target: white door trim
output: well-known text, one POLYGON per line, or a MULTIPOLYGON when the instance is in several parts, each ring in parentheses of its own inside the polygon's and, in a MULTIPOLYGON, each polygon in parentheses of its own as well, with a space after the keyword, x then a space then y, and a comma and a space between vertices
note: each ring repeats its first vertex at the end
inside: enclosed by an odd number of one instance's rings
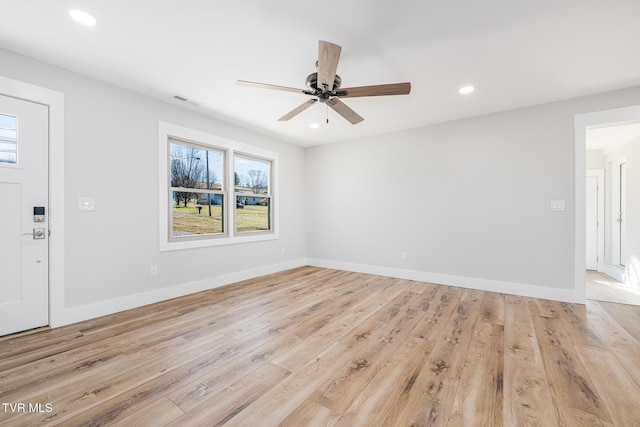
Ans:
POLYGON ((64 291, 65 272, 64 268, 65 262, 65 247, 64 174, 64 94, 56 91, 0 76, 0 94, 46 105, 49 107, 49 208, 50 220, 49 224, 51 235, 49 241, 49 326, 54 327, 64 325, 65 298, 64 291))
POLYGON ((586 245, 586 221, 585 217, 586 205, 586 184, 585 180, 586 168, 586 131, 590 128, 594 128, 606 124, 622 124, 638 122, 640 115, 640 105, 574 115, 574 291, 575 297, 573 302, 585 304, 586 298, 586 261, 585 257, 586 245))

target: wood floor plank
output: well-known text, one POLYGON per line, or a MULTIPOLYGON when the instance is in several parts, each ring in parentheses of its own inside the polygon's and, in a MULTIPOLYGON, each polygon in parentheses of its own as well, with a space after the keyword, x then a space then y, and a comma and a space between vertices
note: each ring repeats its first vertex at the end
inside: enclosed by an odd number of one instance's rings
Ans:
POLYGON ((553 427, 559 424, 546 376, 535 330, 531 320, 531 316, 526 298, 517 296, 505 296, 504 384, 504 401, 503 426, 510 426, 520 425, 525 426, 538 426, 553 427))
POLYGON ((395 350, 394 342, 400 342, 406 339, 425 315, 421 308, 429 306, 429 302, 438 296, 438 292, 423 292, 432 289, 434 285, 401 283, 401 286, 408 285, 407 289, 387 304, 383 306, 373 315, 354 329, 348 332, 339 342, 345 345, 354 355, 351 363, 338 370, 334 376, 330 376, 314 395, 313 399, 335 412, 342 413, 348 408, 356 397, 373 378, 384 365, 395 350))
POLYGON ((594 301, 587 301, 587 312, 589 323, 603 338, 618 360, 627 371, 634 379, 637 384, 640 384, 640 365, 639 361, 640 349, 640 343, 636 340, 619 324, 613 319, 603 307, 601 303, 594 301))
POLYGON ((575 346, 582 362, 589 371, 591 377, 594 381, 594 385, 602 399, 604 405, 607 409, 614 425, 628 425, 633 426, 640 425, 640 411, 638 407, 638 399, 640 395, 640 387, 619 363, 612 351, 580 346, 575 346))
MULTIPOLYGON (((320 387, 313 399, 333 410, 340 413, 345 411, 364 388, 378 373, 395 349, 394 342, 400 342, 410 335, 419 338, 423 341, 422 347, 427 351, 431 349, 436 341, 435 336, 440 334, 444 328, 446 322, 456 306, 450 303, 450 292, 456 292, 455 288, 443 287, 435 287, 429 284, 415 301, 410 301, 406 309, 404 319, 404 328, 398 319, 391 323, 381 321, 388 315, 383 312, 382 317, 377 313, 350 333, 342 342, 352 350, 362 341, 370 342, 359 350, 350 366, 346 367, 320 387), (433 340, 428 340, 433 335, 433 340)), ((462 290, 456 290, 461 294, 462 290)))
POLYGON ((53 356, 42 359, 36 363, 28 363, 3 372, 0 390, 0 400, 4 402, 12 401, 17 396, 25 396, 31 389, 33 394, 41 393, 48 385, 53 384, 59 385, 75 379, 76 375, 84 369, 106 363, 114 359, 121 359, 125 357, 118 348, 110 345, 97 345, 92 348, 78 348, 53 356))
MULTIPOLYGON (((117 422, 111 424, 111 427, 146 427, 152 425, 165 426, 177 419, 184 414, 178 407, 169 400, 165 398, 161 398, 154 402, 135 412, 131 415, 117 422)), ((183 426, 187 424, 180 424, 183 426)))
POLYGON ((636 341, 640 342, 640 309, 636 306, 604 302, 600 302, 601 306, 609 313, 611 317, 615 319, 636 341))
MULTIPOLYGON (((197 310, 197 316, 205 316, 207 326, 215 327, 217 331, 237 338, 241 338, 254 333, 259 333, 267 326, 271 328, 274 319, 286 317, 297 311, 301 311, 308 307, 318 303, 316 292, 318 285, 311 282, 307 284, 308 277, 303 281, 299 276, 294 276, 292 285, 273 277, 264 284, 265 289, 259 289, 253 292, 235 294, 227 300, 223 300, 218 304, 203 307, 197 310)), ((209 333, 206 328, 197 328, 183 335, 186 339, 197 342, 208 337, 209 333)), ((323 279, 322 283, 325 288, 328 284, 323 279)))
MULTIPOLYGON (((640 425, 640 413, 637 409, 639 399, 629 396, 640 396, 640 387, 635 379, 640 369, 639 359, 636 352, 635 363, 631 362, 628 368, 617 358, 605 339, 601 338, 597 327, 593 325, 589 318, 588 307, 558 302, 552 302, 551 304, 561 309, 559 316, 582 362, 594 383, 614 424, 620 425, 624 422, 633 425, 640 425)), ((597 316, 591 316, 597 323, 597 316)), ((636 342, 634 338, 630 342, 636 342)), ((622 354, 624 359, 625 350, 622 354)))
MULTIPOLYGON (((78 329, 77 325, 72 325, 55 329, 41 330, 35 333, 23 335, 10 335, 0 338, 0 370, 8 369, 26 362, 25 356, 34 351, 45 351, 50 352, 53 346, 47 346, 43 349, 42 342, 43 337, 47 337, 53 343, 54 340, 60 342, 66 342, 71 339, 77 338, 83 335, 78 329)), ((40 357, 28 357, 32 360, 36 360, 40 357)))
POLYGON ((92 341, 85 339, 84 335, 76 329, 69 328, 62 333, 56 330, 49 330, 29 336, 18 338, 14 340, 9 339, 0 342, 0 370, 5 370, 21 366, 28 363, 52 357, 83 345, 92 341), (47 336, 50 344, 45 346, 38 342, 38 338, 42 339, 43 336, 47 336))
POLYGON ((467 353, 465 365, 460 377, 456 394, 454 398, 455 405, 449 416, 448 425, 491 425, 497 427, 502 425, 503 415, 504 347, 504 299, 496 293, 485 293, 478 318, 475 325, 467 353))
POLYGON ((567 334, 575 346, 579 345, 585 347, 604 349, 608 349, 607 345, 594 328, 590 325, 586 305, 579 305, 562 302, 550 301, 546 304, 552 309, 556 316, 560 319, 567 334))
POLYGON ((186 412, 192 409, 222 390, 230 386, 240 379, 263 366, 274 357, 285 352, 299 340, 294 336, 282 334, 280 336, 272 337, 257 347, 251 347, 245 352, 236 354, 225 363, 219 363, 217 367, 210 367, 200 375, 194 376, 193 380, 188 382, 181 387, 173 387, 174 391, 168 394, 169 399, 186 412))
POLYGON ((377 307, 376 299, 378 297, 385 301, 392 296, 396 296, 403 291, 399 281, 388 279, 380 282, 383 286, 377 294, 373 292, 363 295, 350 296, 358 301, 346 307, 338 305, 333 313, 329 313, 320 319, 312 319, 295 327, 290 333, 306 337, 287 354, 274 358, 273 362, 291 371, 295 371, 312 359, 317 353, 356 327, 362 322, 368 319, 377 307), (376 305, 375 309, 370 307, 376 305))
POLYGON ((289 371, 270 363, 266 363, 259 368, 217 393, 213 394, 178 418, 167 424, 167 427, 200 426, 219 426, 223 425, 291 374, 289 371))
POLYGON ((302 404, 324 380, 325 376, 332 373, 335 368, 349 362, 351 356, 345 347, 336 342, 298 370, 290 375, 279 384, 264 394, 258 399, 247 407, 248 411, 242 411, 230 420, 225 426, 235 426, 239 427, 261 425, 275 426, 281 423, 302 404))
MULTIPOLYGON (((91 408, 65 420, 59 424, 60 426, 99 425, 108 425, 122 420, 142 408, 165 396, 171 389, 179 389, 209 370, 222 364, 219 352, 209 352, 202 355, 202 351, 196 351, 200 355, 188 361, 174 361, 170 366, 166 366, 159 370, 154 366, 152 375, 141 373, 149 378, 147 381, 133 381, 129 384, 135 387, 127 387, 115 382, 119 389, 125 391, 118 394, 106 394, 101 390, 96 391, 96 399, 91 408)), ((146 365, 137 371, 128 375, 134 376, 144 369, 148 369, 146 365)))
MULTIPOLYGON (((281 301, 277 304, 273 304, 270 310, 266 310, 261 307, 254 316, 247 316, 240 322, 236 319, 232 319, 233 328, 227 333, 235 338, 240 338, 252 334, 259 333, 265 329, 265 325, 272 329, 272 321, 265 322, 265 319, 291 319, 290 323, 299 322, 321 314, 336 307, 335 298, 349 289, 353 284, 349 283, 348 276, 339 276, 339 277, 329 280, 323 282, 322 288, 316 287, 312 290, 307 290, 296 294, 296 304, 292 305, 290 299, 288 305, 281 301)), ((249 313, 257 311, 249 309, 249 313)))
POLYGON ((540 347, 543 361, 551 392, 558 414, 559 423, 567 425, 579 425, 582 414, 591 415, 600 422, 611 423, 610 415, 603 406, 602 400, 594 386, 592 381, 580 360, 572 342, 568 337, 558 313, 551 302, 543 300, 528 299, 529 307, 532 314, 532 319, 540 347))
MULTIPOLYGON (((384 423, 391 426, 398 422, 410 425, 446 425, 450 414, 452 403, 451 396, 455 394, 459 379, 463 371, 468 347, 471 340, 473 328, 480 311, 481 291, 465 290, 446 321, 444 328, 435 330, 441 333, 434 347, 430 348, 428 340, 418 339, 419 346, 426 358, 421 361, 415 372, 407 372, 403 378, 409 375, 406 390, 412 392, 403 394, 394 401, 394 407, 384 414, 384 423)), ((346 414, 356 420, 365 416, 365 410, 356 415, 346 414)), ((366 388, 377 387, 378 375, 366 388)))
POLYGON ((398 343, 398 348, 363 391, 357 396, 336 425, 343 427, 348 427, 379 425, 395 425, 398 409, 411 391, 414 385, 418 374, 427 359, 423 346, 424 342, 416 337, 410 337, 398 343))
POLYGON ((316 426, 329 427, 333 426, 338 422, 340 415, 317 403, 311 400, 305 400, 301 405, 284 420, 279 425, 279 427, 289 427, 316 426))
POLYGON ((300 267, 56 329, 0 338, 0 426, 229 426, 433 426, 458 425, 523 426, 625 426, 640 422, 637 398, 640 393, 640 307, 590 301, 584 306, 315 267, 300 267))
POLYGON ((112 399, 120 393, 141 384, 149 382, 161 375, 199 357, 203 352, 191 345, 183 345, 184 340, 177 342, 164 344, 163 351, 153 348, 129 357, 122 363, 115 365, 106 364, 98 365, 76 373, 75 377, 63 382, 49 384, 38 390, 27 389, 18 401, 28 402, 33 401, 41 401, 51 403, 54 409, 52 413, 26 413, 18 414, 18 418, 22 417, 27 418, 32 425, 38 425, 57 424, 72 417, 77 414, 90 412, 94 407, 102 402, 112 399))

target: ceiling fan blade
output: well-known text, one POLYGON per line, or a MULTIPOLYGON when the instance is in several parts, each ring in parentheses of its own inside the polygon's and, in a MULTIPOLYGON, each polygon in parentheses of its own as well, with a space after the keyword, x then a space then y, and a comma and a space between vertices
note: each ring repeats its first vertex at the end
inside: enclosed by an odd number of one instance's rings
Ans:
POLYGON ((291 111, 280 118, 279 117, 278 121, 287 121, 296 116, 308 108, 316 102, 319 101, 315 98, 311 99, 297 107, 291 111))
POLYGON ((355 97, 376 96, 399 95, 409 94, 411 89, 411 82, 407 82, 403 83, 387 84, 377 85, 346 88, 341 88, 336 91, 336 96, 343 97, 355 97))
POLYGON ((241 80, 237 80, 237 85, 251 87, 266 89, 278 90, 283 91, 292 92, 305 94, 312 95, 313 93, 306 90, 282 86, 261 83, 241 80))
POLYGON ((364 120, 363 118, 345 104, 335 97, 327 101, 327 105, 348 121, 354 125, 364 120))
POLYGON ((341 50, 341 46, 325 41, 319 41, 317 74, 318 78, 317 83, 318 89, 323 90, 323 85, 326 85, 326 90, 332 92, 341 50))

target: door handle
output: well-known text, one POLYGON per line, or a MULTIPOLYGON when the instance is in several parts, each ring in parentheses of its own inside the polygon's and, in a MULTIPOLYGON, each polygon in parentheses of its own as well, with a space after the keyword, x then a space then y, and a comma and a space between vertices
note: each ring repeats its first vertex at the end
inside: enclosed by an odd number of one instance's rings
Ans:
POLYGON ((41 227, 37 228, 33 228, 33 231, 29 233, 24 233, 21 235, 29 235, 33 236, 33 239, 36 240, 45 239, 46 235, 46 233, 45 228, 41 227))

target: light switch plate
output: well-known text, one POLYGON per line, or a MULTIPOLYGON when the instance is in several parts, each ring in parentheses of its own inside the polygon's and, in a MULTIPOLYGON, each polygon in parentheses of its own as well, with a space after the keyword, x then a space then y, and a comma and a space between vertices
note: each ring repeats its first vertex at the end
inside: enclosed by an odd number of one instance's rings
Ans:
POLYGON ((86 197, 81 197, 79 198, 78 199, 78 210, 85 211, 94 211, 95 209, 95 200, 94 198, 86 197))
POLYGON ((564 211, 565 211, 565 201, 563 200, 554 200, 556 201, 551 201, 551 211, 557 212, 564 211))

